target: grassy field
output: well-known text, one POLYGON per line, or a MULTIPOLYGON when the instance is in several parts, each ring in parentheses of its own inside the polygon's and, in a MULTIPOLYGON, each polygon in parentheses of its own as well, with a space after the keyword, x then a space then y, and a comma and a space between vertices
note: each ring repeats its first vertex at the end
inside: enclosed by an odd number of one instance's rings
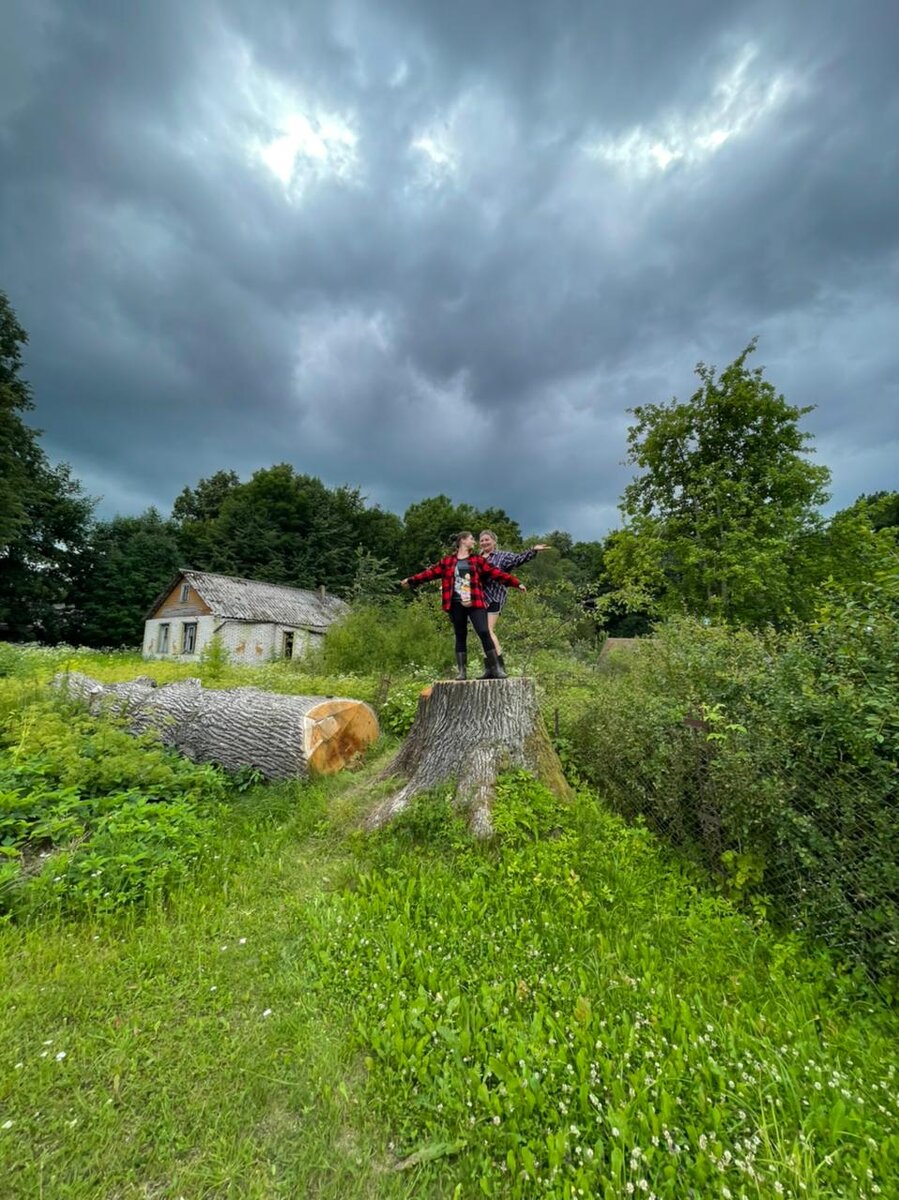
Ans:
MULTIPOLYGON (((3 1196, 71 1200, 340 1197, 863 1197, 899 1195, 899 1085, 895 1074, 897 1014, 829 961, 714 895, 643 828, 624 824, 589 790, 565 808, 525 776, 504 778, 497 804, 498 841, 487 848, 471 845, 440 794, 426 799, 391 831, 363 839, 355 820, 377 791, 378 760, 352 774, 322 782, 239 789, 224 780, 206 799, 193 777, 176 777, 184 808, 205 823, 184 869, 163 877, 157 857, 148 861, 162 884, 128 908, 89 898, 72 911, 65 904, 80 849, 41 868, 52 875, 38 905, 8 911, 0 930, 0 1174, 3 1196)), ((114 765, 153 752, 107 740, 100 755, 94 732, 56 726, 37 685, 61 664, 40 654, 4 680, 6 812, 31 813, 24 799, 60 806, 65 786, 94 801, 114 765)), ((70 666, 107 679, 134 677, 139 659, 69 655, 70 666)), ((221 680, 333 692, 278 666, 221 680)), ((345 694, 370 695, 374 679, 339 680, 345 694)))

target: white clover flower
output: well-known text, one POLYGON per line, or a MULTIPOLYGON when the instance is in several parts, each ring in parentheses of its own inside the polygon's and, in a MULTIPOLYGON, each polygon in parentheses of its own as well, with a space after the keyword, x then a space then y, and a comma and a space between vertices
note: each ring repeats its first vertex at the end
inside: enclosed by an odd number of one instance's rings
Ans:
POLYGON ((269 1007, 262 1012, 262 1018, 266 1018, 272 1015, 272 1011, 269 1007))
POLYGON ((61 1050, 55 1056, 57 1061, 61 1061, 65 1059, 67 1055, 67 1051, 61 1050))

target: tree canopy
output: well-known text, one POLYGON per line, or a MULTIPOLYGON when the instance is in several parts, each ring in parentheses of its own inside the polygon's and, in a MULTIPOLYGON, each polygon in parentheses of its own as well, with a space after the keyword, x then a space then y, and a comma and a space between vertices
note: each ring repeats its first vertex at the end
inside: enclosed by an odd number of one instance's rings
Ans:
POLYGON ((21 415, 33 408, 31 390, 22 376, 22 351, 28 340, 4 293, 0 292, 0 628, 8 637, 56 638, 64 628, 71 591, 82 573, 89 523, 94 504, 65 464, 51 465, 40 444, 40 432, 26 424, 21 415))
POLYGON ((821 532, 820 505, 827 499, 828 469, 808 461, 810 434, 800 429, 800 421, 812 408, 791 406, 764 377, 763 370, 746 365, 756 346, 754 341, 721 373, 701 362, 695 370, 702 384, 688 401, 641 405, 632 410, 636 420, 628 432, 629 461, 639 472, 625 490, 621 506, 626 526, 606 552, 606 570, 618 588, 632 587, 656 598, 661 609, 685 608, 693 613, 753 624, 782 620, 796 606, 797 566, 805 544, 821 532))

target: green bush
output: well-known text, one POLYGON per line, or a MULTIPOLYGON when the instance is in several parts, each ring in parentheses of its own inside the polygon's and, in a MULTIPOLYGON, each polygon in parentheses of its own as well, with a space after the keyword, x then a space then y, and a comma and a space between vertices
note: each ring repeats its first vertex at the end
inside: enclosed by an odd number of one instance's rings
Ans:
POLYGON ((573 723, 570 736, 577 768, 625 815, 641 814, 667 836, 698 851, 731 895, 765 897, 778 913, 866 965, 889 986, 896 987, 899 973, 899 811, 896 801, 899 760, 899 713, 894 684, 899 675, 899 626, 889 582, 865 602, 832 600, 814 627, 785 634, 756 634, 679 619, 658 627, 655 638, 629 655, 626 670, 603 676, 596 693, 573 723))
POLYGON ((21 709, 8 719, 0 735, 0 852, 4 861, 0 879, 0 911, 14 916, 46 909, 70 913, 112 911, 165 895, 196 868, 215 829, 220 804, 228 787, 224 774, 211 766, 194 764, 163 748, 153 736, 134 738, 109 720, 99 720, 57 698, 44 698, 21 709))
POLYGON ((388 674, 392 672, 408 672, 422 666, 433 672, 444 670, 453 658, 453 635, 447 619, 440 609, 438 595, 422 594, 409 603, 399 598, 390 604, 356 606, 345 617, 330 628, 322 646, 310 652, 303 661, 303 669, 335 673, 388 674))

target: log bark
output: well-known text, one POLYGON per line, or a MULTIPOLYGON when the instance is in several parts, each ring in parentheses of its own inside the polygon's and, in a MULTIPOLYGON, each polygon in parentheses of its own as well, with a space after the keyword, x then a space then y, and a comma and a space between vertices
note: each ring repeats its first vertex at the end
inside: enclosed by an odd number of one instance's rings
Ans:
POLYGON ((470 830, 477 838, 488 838, 493 832, 491 813, 497 775, 511 768, 525 768, 565 799, 571 794, 558 758, 554 751, 538 707, 533 680, 517 677, 503 680, 442 681, 422 690, 412 728, 403 746, 381 777, 405 778, 405 784, 375 808, 366 821, 368 828, 381 827, 408 807, 414 797, 451 779, 455 781, 454 805, 467 813, 470 830))
POLYGON ((312 773, 329 774, 343 769, 379 736, 378 721, 372 709, 361 701, 345 698, 285 695, 248 687, 225 690, 205 690, 199 679, 188 679, 159 687, 147 676, 127 683, 105 685, 79 672, 57 675, 53 684, 87 703, 93 712, 108 710, 121 715, 134 735, 154 728, 164 742, 194 760, 212 762, 232 771, 251 767, 270 780, 287 779, 312 773))

